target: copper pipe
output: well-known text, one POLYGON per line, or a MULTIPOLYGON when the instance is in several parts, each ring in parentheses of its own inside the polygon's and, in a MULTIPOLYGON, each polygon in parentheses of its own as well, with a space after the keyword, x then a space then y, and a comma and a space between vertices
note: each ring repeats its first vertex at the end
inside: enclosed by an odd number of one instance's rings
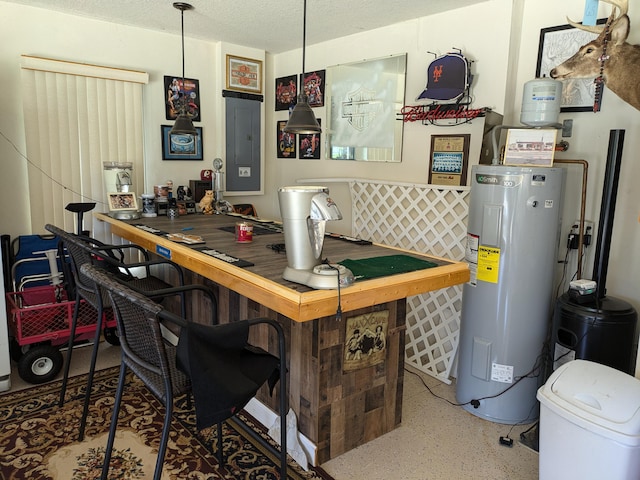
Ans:
POLYGON ((584 235, 585 210, 586 206, 587 179, 588 175, 588 161, 583 160, 554 159, 554 163, 578 164, 583 166, 581 201, 579 224, 578 253, 577 279, 582 279, 582 258, 584 235))

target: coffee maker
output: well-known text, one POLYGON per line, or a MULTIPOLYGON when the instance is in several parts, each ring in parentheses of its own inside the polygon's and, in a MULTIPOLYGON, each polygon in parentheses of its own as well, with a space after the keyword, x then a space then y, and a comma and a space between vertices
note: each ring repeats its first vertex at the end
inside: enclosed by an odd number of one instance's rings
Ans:
POLYGON ((284 279, 297 283, 303 284, 316 289, 332 289, 352 284, 354 280, 353 274, 345 266, 322 263, 322 252, 324 241, 326 222, 330 220, 342 220, 342 215, 337 206, 329 196, 329 188, 321 186, 289 186, 278 189, 278 195, 282 219, 288 265, 283 274, 284 279))

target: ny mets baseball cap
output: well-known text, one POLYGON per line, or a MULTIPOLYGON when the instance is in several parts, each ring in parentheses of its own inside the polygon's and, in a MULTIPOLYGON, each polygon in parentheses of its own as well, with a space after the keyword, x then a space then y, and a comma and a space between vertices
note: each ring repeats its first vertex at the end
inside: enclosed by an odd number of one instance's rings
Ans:
POLYGON ((456 100, 464 94, 468 87, 471 79, 470 77, 467 60, 461 55, 456 53, 448 53, 437 58, 429 64, 427 75, 427 85, 423 92, 418 96, 417 100, 423 99, 438 100, 456 100))

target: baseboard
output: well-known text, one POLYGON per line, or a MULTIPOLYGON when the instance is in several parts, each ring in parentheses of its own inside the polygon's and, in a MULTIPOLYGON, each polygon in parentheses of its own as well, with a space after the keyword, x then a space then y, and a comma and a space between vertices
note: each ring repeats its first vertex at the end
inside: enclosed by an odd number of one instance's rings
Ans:
MULTIPOLYGON (((278 415, 265 405, 255 398, 253 398, 244 409, 257 420, 268 429, 278 419, 278 415)), ((317 446, 305 436, 299 432, 298 433, 299 441, 306 455, 310 465, 317 466, 317 446)))
POLYGON ((1 377, 0 378, 0 392, 2 392, 10 390, 11 386, 11 380, 9 375, 1 377))

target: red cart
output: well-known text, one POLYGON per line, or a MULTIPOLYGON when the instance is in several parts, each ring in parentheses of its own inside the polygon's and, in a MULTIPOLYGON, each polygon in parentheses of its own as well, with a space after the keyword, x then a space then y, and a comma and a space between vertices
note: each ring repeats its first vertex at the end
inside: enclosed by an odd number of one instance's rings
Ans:
MULTIPOLYGON (((27 382, 37 384, 49 381, 56 377, 63 365, 63 357, 60 350, 68 345, 75 304, 75 299, 69 299, 65 282, 60 281, 57 272, 38 278, 39 273, 30 272, 29 275, 16 274, 14 281, 15 292, 6 292, 9 329, 12 335, 10 342, 11 358, 17 362, 20 377, 27 382), (27 287, 23 279, 28 277, 38 280, 40 285, 27 287), (53 285, 45 283, 58 283, 53 285)), ((81 300, 74 343, 87 343, 94 338, 97 321, 97 311, 90 305, 81 300)), ((111 344, 119 345, 115 320, 110 312, 103 319, 105 340, 111 344)), ((37 257, 30 256, 26 264, 30 267, 39 263, 48 271, 50 263, 46 256, 37 257)), ((14 274, 20 269, 14 269, 14 274)), ((32 252, 38 254, 44 252, 32 252)))

